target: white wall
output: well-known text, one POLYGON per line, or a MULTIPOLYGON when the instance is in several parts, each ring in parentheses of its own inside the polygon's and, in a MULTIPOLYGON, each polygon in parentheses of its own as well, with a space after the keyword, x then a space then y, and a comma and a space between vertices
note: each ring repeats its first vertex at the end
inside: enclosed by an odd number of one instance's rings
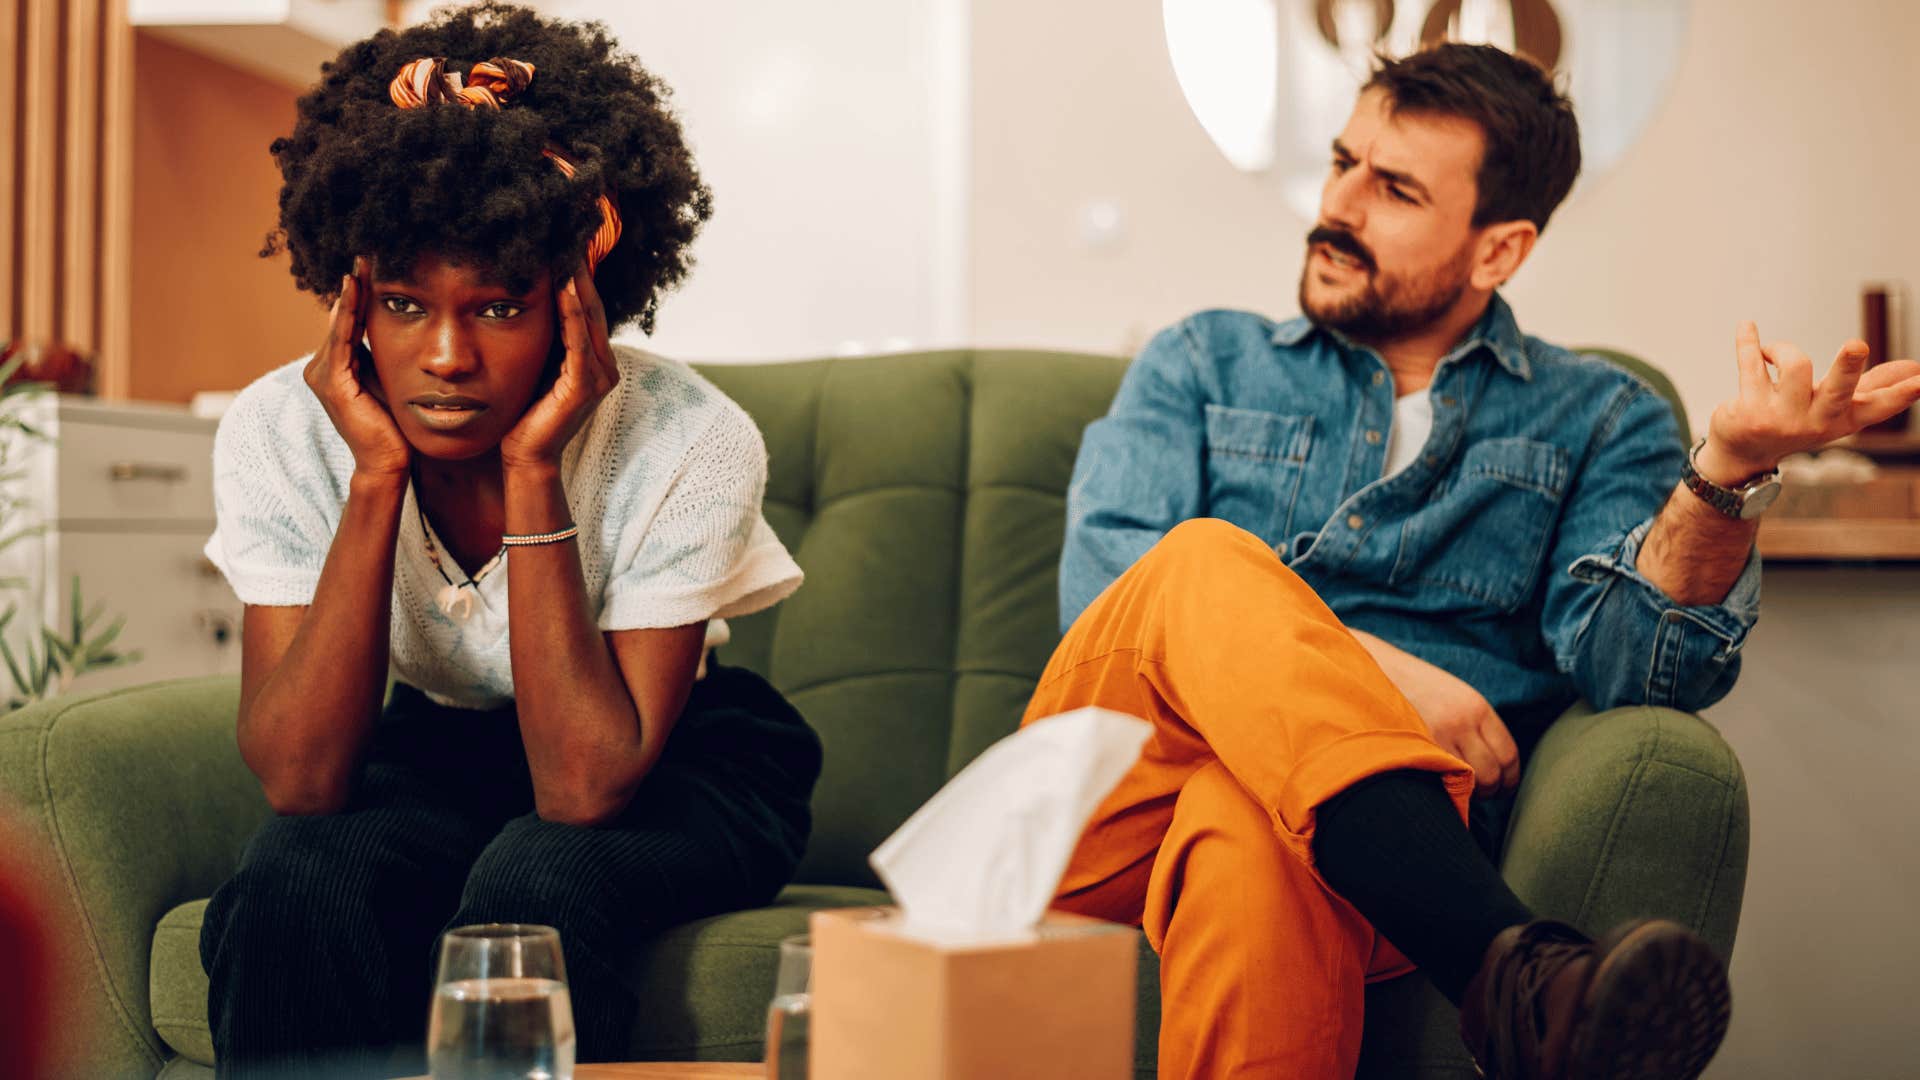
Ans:
MULTIPOLYGON (((836 0, 824 5, 771 0, 540 0, 536 6, 554 16, 605 21, 625 47, 667 83, 702 171, 715 196, 715 215, 695 244, 696 269, 682 290, 664 299, 651 348, 689 361, 784 359, 835 352, 955 344, 964 336, 965 0, 836 0)), ((416 2, 406 12, 416 19, 431 5, 416 2)))
MULTIPOLYGON (((1552 341, 1614 345, 1649 358, 1671 373, 1697 420, 1733 385, 1730 337, 1739 318, 1757 318, 1765 335, 1798 341, 1824 363, 1843 338, 1859 333, 1858 288, 1867 279, 1920 277, 1920 209, 1911 193, 1920 165, 1911 119, 1920 98, 1908 73, 1920 36, 1920 4, 1904 0, 1694 0, 1692 25, 1669 97, 1636 146, 1557 214, 1530 263, 1507 291, 1525 328, 1552 341)), ((1110 351, 1130 349, 1158 327, 1200 307, 1235 306, 1291 316, 1307 222, 1285 208, 1276 179, 1238 173, 1219 155, 1185 106, 1166 57, 1159 1, 973 0, 973 100, 971 330, 982 344, 1039 344, 1110 351), (1097 200, 1121 209, 1120 242, 1098 250, 1080 240, 1076 215, 1097 200)))

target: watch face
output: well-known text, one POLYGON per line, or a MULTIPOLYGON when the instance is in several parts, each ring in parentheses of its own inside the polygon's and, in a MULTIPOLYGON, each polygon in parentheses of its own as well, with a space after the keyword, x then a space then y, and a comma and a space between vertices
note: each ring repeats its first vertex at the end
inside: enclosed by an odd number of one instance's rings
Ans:
POLYGON ((1782 490, 1779 480, 1767 480, 1745 491, 1740 511, 1741 520, 1750 520, 1759 516, 1776 500, 1782 490))

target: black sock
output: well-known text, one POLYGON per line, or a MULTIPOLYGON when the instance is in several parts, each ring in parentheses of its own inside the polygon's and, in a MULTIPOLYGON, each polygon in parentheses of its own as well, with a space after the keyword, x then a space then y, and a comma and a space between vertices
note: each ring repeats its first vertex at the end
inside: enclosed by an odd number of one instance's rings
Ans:
POLYGON ((1318 809, 1314 851, 1320 875, 1429 978, 1457 1006, 1493 938, 1507 927, 1533 920, 1534 914, 1514 895, 1463 824, 1437 773, 1402 770, 1369 777, 1326 802, 1318 809))

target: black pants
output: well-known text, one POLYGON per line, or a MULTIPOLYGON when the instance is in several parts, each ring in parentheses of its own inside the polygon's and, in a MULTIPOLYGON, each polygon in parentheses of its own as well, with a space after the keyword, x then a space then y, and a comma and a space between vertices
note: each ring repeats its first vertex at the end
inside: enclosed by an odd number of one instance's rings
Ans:
POLYGON ((779 693, 750 671, 715 666, 695 688, 660 760, 620 818, 596 829, 557 824, 536 817, 527 762, 513 711, 485 713, 439 707, 411 688, 399 686, 376 731, 349 805, 334 815, 272 819, 247 844, 234 877, 216 892, 205 913, 200 950, 210 977, 209 1013, 220 1076, 326 1076, 378 1074, 395 1066, 420 1073, 438 936, 449 927, 486 922, 538 923, 558 927, 571 987, 580 1061, 622 1058, 639 1001, 626 976, 649 937, 676 923, 769 903, 798 867, 810 825, 809 798, 822 761, 818 738, 779 693))

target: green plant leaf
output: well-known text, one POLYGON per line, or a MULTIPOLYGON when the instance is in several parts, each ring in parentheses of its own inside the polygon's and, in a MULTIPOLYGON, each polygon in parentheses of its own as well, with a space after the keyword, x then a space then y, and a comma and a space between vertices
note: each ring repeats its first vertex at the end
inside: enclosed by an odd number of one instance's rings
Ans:
MULTIPOLYGON (((36 397, 51 391, 54 387, 52 383, 42 380, 23 380, 0 387, 0 399, 19 397, 36 397)), ((24 362, 24 353, 8 363, 11 370, 7 370, 0 377, 10 377, 13 370, 17 370, 19 365, 24 362)))
POLYGON ((60 662, 67 663, 71 662, 77 650, 81 647, 81 643, 64 641, 50 629, 43 629, 43 636, 51 655, 57 655, 60 662))
POLYGON ((142 657, 138 650, 127 653, 108 653, 88 662, 86 670, 91 672, 126 666, 136 662, 142 657))
POLYGON ((4 639, 0 639, 0 658, 4 660, 17 691, 31 699, 33 693, 31 681, 23 671, 12 649, 4 639))
POLYGON ((106 605, 102 602, 96 604, 89 610, 82 623, 82 634, 76 637, 75 640, 84 640, 87 634, 93 632, 93 628, 106 615, 106 605))
POLYGON ((125 616, 117 616, 105 629, 84 642, 76 643, 81 653, 86 656, 103 655, 115 655, 111 651, 113 645, 125 627, 125 616))
POLYGON ((136 662, 140 654, 136 651, 128 653, 104 653, 87 661, 85 671, 93 672, 126 666, 136 662))
POLYGON ((36 639, 30 635, 17 653, 2 635, 18 611, 17 603, 0 610, 0 659, 4 661, 17 691, 7 697, 8 708, 44 698, 55 688, 63 688, 87 672, 136 663, 143 655, 138 649, 118 653, 112 648, 125 628, 125 616, 116 616, 101 629, 94 629, 109 613, 105 602, 96 602, 91 609, 85 607, 80 577, 71 576, 68 633, 64 635, 53 626, 42 627, 36 639))
POLYGON ((54 674, 54 656, 33 652, 33 638, 27 638, 25 645, 25 663, 27 663, 27 690, 37 698, 46 697, 46 686, 54 674))
POLYGON ((126 618, 122 616, 117 618, 105 629, 85 644, 85 648, 89 654, 103 652, 109 648, 124 628, 126 618))
POLYGON ((42 524, 20 527, 13 532, 0 537, 0 550, 4 550, 11 545, 20 541, 46 532, 46 526, 42 524))

